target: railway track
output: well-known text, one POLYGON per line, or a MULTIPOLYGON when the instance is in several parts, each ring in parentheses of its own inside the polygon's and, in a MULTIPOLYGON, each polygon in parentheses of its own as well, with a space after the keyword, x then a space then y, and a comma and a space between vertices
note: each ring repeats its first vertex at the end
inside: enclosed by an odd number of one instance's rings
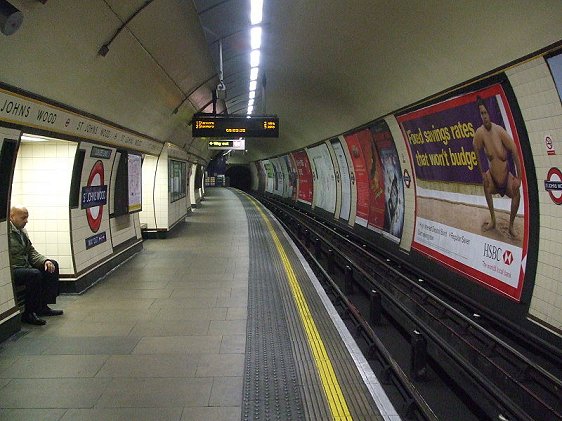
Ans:
POLYGON ((439 419, 422 392, 436 375, 429 375, 429 370, 447 378, 451 390, 474 414, 475 419, 485 418, 499 420, 562 420, 562 383, 556 368, 561 366, 560 350, 550 348, 538 338, 531 337, 513 327, 506 329, 508 321, 500 320, 500 325, 482 309, 451 291, 425 274, 421 274, 375 247, 353 233, 331 225, 317 216, 283 202, 262 196, 257 198, 277 216, 308 256, 337 304, 348 317, 358 336, 362 336, 367 345, 369 357, 378 359, 384 377, 391 380, 404 400, 404 414, 408 417, 420 419, 439 419), (395 327, 410 347, 409 368, 402 367, 378 337, 377 330, 383 318, 395 327))

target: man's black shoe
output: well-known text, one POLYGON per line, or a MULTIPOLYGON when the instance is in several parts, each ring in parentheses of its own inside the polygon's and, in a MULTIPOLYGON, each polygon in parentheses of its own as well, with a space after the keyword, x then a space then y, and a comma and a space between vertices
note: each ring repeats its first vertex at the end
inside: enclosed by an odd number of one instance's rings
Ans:
POLYGON ((37 314, 37 315, 42 316, 58 316, 63 314, 63 310, 54 310, 47 306, 45 306, 45 307, 38 311, 37 314))
POLYGON ((46 321, 42 319, 38 318, 36 313, 30 312, 32 313, 23 313, 21 319, 22 322, 25 323, 39 326, 47 324, 46 323, 46 321))

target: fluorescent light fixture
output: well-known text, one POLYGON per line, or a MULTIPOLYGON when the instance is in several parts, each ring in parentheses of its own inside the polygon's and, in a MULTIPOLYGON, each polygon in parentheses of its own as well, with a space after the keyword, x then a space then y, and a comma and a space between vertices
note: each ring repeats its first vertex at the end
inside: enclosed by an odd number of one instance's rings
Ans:
POLYGON ((250 76, 250 80, 253 81, 257 80, 258 75, 259 67, 255 67, 251 68, 250 76))
POLYGON ((251 24, 254 25, 261 23, 262 19, 263 4, 263 0, 251 0, 251 24))
POLYGON ((251 50, 250 59, 251 67, 258 67, 260 63, 260 50, 253 50, 252 52, 251 50))
POLYGON ((254 99, 255 97, 255 91, 250 91, 249 94, 249 99, 254 99))
POLYGON ((248 109, 247 114, 252 114, 254 106, 253 108, 253 106, 249 106, 248 109))
POLYGON ((58 140, 59 139, 48 138, 43 136, 27 134, 22 134, 21 138, 22 142, 42 142, 58 140))
POLYGON ((260 27, 253 27, 251 30, 251 46, 252 50, 259 49, 261 46, 261 40, 262 28, 260 27))
POLYGON ((255 91, 257 87, 257 81, 255 80, 251 81, 250 80, 249 90, 251 91, 255 91))
POLYGON ((255 99, 249 99, 248 104, 248 106, 253 106, 254 104, 255 99))

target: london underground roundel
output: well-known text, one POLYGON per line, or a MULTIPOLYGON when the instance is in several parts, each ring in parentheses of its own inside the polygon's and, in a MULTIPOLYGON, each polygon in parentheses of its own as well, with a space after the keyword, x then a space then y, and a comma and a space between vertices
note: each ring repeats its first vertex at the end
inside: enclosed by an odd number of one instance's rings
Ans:
POLYGON ((107 187, 104 183, 104 169, 102 161, 98 160, 93 166, 90 172, 88 179, 87 186, 82 188, 82 208, 86 210, 88 224, 92 232, 97 232, 99 229, 102 221, 103 213, 103 207, 107 202, 106 198, 107 194, 107 187))

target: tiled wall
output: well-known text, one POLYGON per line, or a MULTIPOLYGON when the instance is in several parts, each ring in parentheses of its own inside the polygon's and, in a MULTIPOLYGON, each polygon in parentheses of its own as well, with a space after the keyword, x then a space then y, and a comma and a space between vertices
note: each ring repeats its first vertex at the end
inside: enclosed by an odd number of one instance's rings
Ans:
POLYGON ((18 152, 12 188, 11 204, 25 206, 29 212, 29 221, 26 228, 35 248, 42 254, 58 261, 61 273, 73 273, 68 206, 71 176, 77 144, 72 142, 57 140, 45 142, 39 142, 21 143, 18 152))
POLYGON ((158 157, 149 155, 145 155, 142 166, 142 210, 139 215, 141 224, 146 224, 147 228, 154 229, 156 228, 156 223, 155 219, 153 194, 155 186, 155 175, 158 161, 158 157))
MULTIPOLYGON (((174 149, 171 150, 167 147, 162 150, 160 157, 146 156, 143 162, 142 172, 143 176, 143 209, 140 215, 140 223, 146 224, 148 229, 168 229, 181 219, 185 217, 191 206, 189 194, 183 198, 170 203, 169 180, 169 158, 183 160, 174 149)), ((187 163, 187 172, 189 175, 189 169, 191 164, 187 163)))
POLYGON ((154 200, 155 204, 154 208, 156 223, 156 228, 161 229, 167 229, 169 226, 168 216, 169 198, 169 189, 168 185, 169 181, 168 168, 168 152, 167 148, 163 148, 158 164, 156 172, 154 191, 154 200))
POLYGON ((113 247, 115 247, 132 239, 137 237, 135 219, 139 218, 139 212, 110 219, 111 240, 113 247))
POLYGON ((197 205, 197 201, 195 185, 195 178, 197 165, 196 164, 192 164, 190 173, 189 186, 189 193, 190 201, 192 206, 196 206, 197 205))
POLYGON ((547 64, 543 58, 538 58, 511 69, 506 72, 514 90, 525 122, 534 159, 539 197, 540 231, 539 244, 529 244, 530 249, 539 246, 538 266, 530 309, 530 314, 535 319, 543 320, 548 325, 562 331, 562 279, 560 275, 562 268, 562 208, 554 203, 544 187, 544 181, 550 168, 555 167, 562 169, 562 106, 547 64), (555 155, 548 155, 545 143, 545 136, 550 136, 554 143, 555 155))

